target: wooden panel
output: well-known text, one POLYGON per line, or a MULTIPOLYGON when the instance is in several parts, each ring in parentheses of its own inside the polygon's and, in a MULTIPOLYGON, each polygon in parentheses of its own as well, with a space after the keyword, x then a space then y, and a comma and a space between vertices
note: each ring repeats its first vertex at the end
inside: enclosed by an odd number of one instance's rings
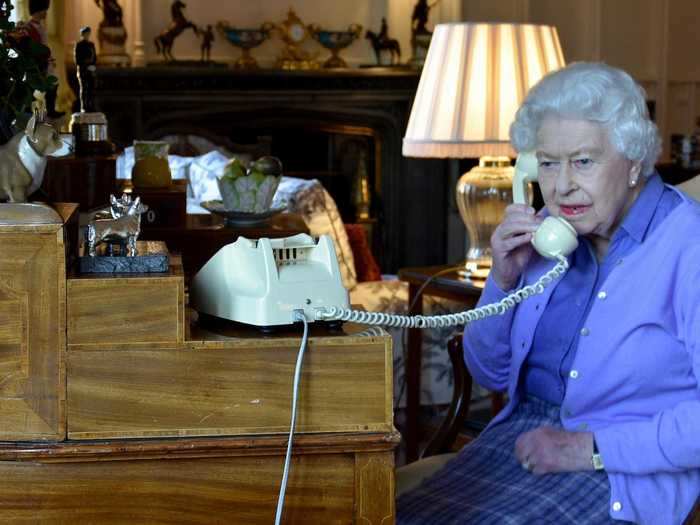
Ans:
MULTIPOLYGON (((155 440, 123 440, 90 443, 0 444, 0 522, 5 523, 225 523, 273 523, 286 445, 286 435, 239 438, 155 440)), ((373 434, 323 434, 301 435, 296 437, 282 523, 336 523, 381 524, 393 523, 394 478, 393 469, 393 452, 401 437, 396 432, 373 434)))
POLYGON ((0 426, 0 440, 61 439, 65 432, 64 406, 65 398, 65 252, 62 225, 54 224, 36 226, 22 225, 0 226, 0 411, 3 415, 3 422, 0 426))
POLYGON ((393 453, 386 453, 382 454, 358 453, 356 457, 356 466, 355 475, 357 503, 356 508, 356 523, 363 523, 383 525, 393 524, 395 519, 395 506, 394 463, 393 453), (387 487, 387 490, 377 492, 375 487, 387 487))
POLYGON ((75 277, 68 280, 68 345, 95 345, 116 342, 124 344, 141 343, 176 343, 184 341, 184 286, 182 278, 176 270, 167 276, 160 275, 127 277, 101 276, 96 275, 75 277))
POLYGON ((695 81, 700 80, 700 66, 697 59, 697 50, 700 45, 700 33, 692 21, 697 20, 700 11, 697 0, 673 0, 668 3, 669 8, 668 17, 668 56, 666 57, 668 66, 668 80, 673 81, 695 81))
POLYGON ((659 19, 656 5, 658 0, 616 0, 612 2, 606 1, 602 2, 602 15, 600 19, 601 29, 601 56, 607 64, 621 68, 625 70, 637 79, 655 79, 658 75, 658 60, 657 55, 659 47, 658 32, 659 19))
MULTIPOLYGON (((69 438, 80 439, 150 436, 234 435, 288 431, 293 374, 299 342, 290 338, 216 341, 214 348, 206 347, 207 343, 192 343, 190 348, 69 350, 68 405, 69 438)), ((305 356, 300 392, 297 430, 305 432, 332 431, 384 431, 392 429, 391 384, 391 352, 387 335, 379 337, 342 337, 312 338, 305 356)))
MULTIPOLYGON (((14 462, 0 462, 0 522, 5 523, 159 523, 190 524, 200 523, 273 524, 283 462, 283 456, 262 457, 121 461, 45 464, 14 462)), ((283 516, 284 524, 332 523, 353 523, 354 471, 352 454, 296 456, 292 461, 283 516)), ((387 487, 371 488, 376 493, 387 492, 387 487)))

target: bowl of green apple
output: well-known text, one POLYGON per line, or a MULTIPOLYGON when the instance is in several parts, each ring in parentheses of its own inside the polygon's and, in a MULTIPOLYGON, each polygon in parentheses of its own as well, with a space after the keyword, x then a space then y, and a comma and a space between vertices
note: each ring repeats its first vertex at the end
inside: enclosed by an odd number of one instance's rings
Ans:
POLYGON ((245 167, 238 159, 234 158, 226 164, 222 174, 217 180, 222 200, 201 202, 201 206, 211 212, 224 217, 227 226, 237 226, 260 223, 283 211, 286 207, 271 208, 272 201, 282 175, 282 163, 276 157, 264 156, 245 167))

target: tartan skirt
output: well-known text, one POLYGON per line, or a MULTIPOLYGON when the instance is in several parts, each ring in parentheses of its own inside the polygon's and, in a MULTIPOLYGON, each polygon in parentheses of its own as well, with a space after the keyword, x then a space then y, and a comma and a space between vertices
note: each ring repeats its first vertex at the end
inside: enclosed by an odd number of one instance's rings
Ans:
POLYGON ((486 430, 440 470, 414 490, 404 494, 397 501, 397 525, 462 524, 496 525, 569 524, 624 524, 609 517, 610 486, 605 471, 591 471, 535 475, 523 469, 514 454, 515 441, 520 434, 542 426, 562 427, 559 414, 560 407, 533 397, 529 397, 519 405, 508 419, 486 430))

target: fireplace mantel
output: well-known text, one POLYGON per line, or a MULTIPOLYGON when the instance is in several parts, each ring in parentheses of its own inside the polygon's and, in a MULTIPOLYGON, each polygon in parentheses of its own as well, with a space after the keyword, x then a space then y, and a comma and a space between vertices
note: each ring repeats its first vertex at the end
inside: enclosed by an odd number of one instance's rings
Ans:
POLYGON ((371 135, 375 148, 373 157, 374 191, 381 204, 382 235, 381 246, 383 271, 396 271, 400 266, 443 263, 445 254, 446 201, 448 182, 443 161, 422 161, 402 158, 401 143, 420 72, 401 68, 374 68, 341 70, 299 71, 266 70, 240 71, 225 67, 148 66, 139 68, 100 68, 96 80, 96 106, 108 116, 110 138, 120 146, 128 145, 135 139, 155 139, 171 133, 189 133, 221 137, 237 141, 241 134, 254 137, 257 129, 276 127, 294 130, 344 129, 351 133, 371 135))

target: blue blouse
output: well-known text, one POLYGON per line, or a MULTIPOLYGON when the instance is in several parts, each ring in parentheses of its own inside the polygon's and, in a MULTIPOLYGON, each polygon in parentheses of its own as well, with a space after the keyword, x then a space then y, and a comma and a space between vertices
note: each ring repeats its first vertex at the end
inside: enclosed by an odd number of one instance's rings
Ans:
POLYGON ((660 177, 655 174, 648 179, 644 188, 612 238, 606 256, 599 264, 591 243, 583 237, 579 238, 579 245, 570 258, 571 267, 553 293, 545 309, 534 335, 533 346, 522 369, 521 386, 527 393, 561 406, 582 329, 594 300, 616 263, 639 246, 647 234, 653 231, 681 201, 680 196, 663 184, 660 177), (571 308, 572 303, 578 308, 571 308))

